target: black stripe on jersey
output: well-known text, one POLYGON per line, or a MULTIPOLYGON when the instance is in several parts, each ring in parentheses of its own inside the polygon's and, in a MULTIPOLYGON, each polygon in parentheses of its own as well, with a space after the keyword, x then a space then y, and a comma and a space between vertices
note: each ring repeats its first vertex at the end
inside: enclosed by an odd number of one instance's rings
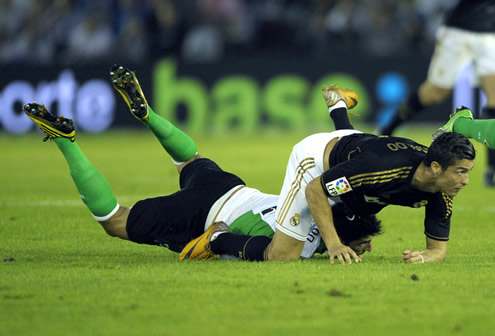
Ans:
POLYGON ((390 170, 376 172, 366 173, 356 175, 349 178, 349 183, 350 181, 352 187, 358 187, 364 184, 371 184, 384 183, 389 182, 396 179, 401 179, 408 178, 412 170, 412 166, 407 166, 403 167, 390 170))

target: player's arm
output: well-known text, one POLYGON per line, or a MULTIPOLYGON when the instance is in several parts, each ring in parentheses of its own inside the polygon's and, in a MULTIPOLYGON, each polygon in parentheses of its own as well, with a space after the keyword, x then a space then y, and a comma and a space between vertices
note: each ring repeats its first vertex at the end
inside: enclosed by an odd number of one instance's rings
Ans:
POLYGON ((450 230, 450 224, 452 204, 451 198, 438 192, 434 197, 430 198, 428 203, 425 208, 425 224, 426 248, 423 252, 406 250, 402 252, 404 262, 409 263, 440 262, 446 258, 447 250, 447 246, 450 230))
POLYGON ((338 258, 341 264, 348 263, 352 263, 352 259, 356 262, 360 262, 361 258, 349 247, 341 243, 339 236, 337 234, 333 221, 333 214, 326 194, 321 186, 320 177, 310 181, 306 187, 305 195, 311 212, 325 244, 327 246, 330 262, 332 265, 334 262, 334 258, 338 258))
POLYGON ((438 262, 442 261, 446 258, 447 252, 447 241, 441 241, 426 237, 426 241, 427 247, 423 252, 406 250, 402 251, 403 255, 403 260, 407 263, 415 263, 438 262))

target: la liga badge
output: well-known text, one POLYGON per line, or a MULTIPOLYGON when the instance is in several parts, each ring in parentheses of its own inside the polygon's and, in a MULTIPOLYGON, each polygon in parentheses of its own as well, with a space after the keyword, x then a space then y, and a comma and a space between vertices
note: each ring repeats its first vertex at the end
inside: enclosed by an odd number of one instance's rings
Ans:
POLYGON ((352 188, 350 184, 345 177, 342 177, 325 184, 325 186, 330 196, 338 196, 345 193, 352 191, 352 188))

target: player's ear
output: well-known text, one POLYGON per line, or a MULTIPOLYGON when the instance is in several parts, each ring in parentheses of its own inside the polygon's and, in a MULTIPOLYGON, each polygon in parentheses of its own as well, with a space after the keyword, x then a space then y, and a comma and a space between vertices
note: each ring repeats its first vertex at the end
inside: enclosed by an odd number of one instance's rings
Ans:
POLYGON ((436 161, 432 161, 430 166, 432 171, 432 174, 435 176, 439 176, 442 172, 443 170, 441 165, 436 161))

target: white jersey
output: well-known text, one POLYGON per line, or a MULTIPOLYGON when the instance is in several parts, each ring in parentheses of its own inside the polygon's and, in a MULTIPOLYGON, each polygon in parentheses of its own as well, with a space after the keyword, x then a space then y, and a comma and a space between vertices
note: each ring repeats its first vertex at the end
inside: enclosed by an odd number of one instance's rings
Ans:
MULTIPOLYGON (((210 210, 205 225, 205 230, 212 224, 216 222, 221 221, 229 225, 231 232, 239 234, 264 235, 272 237, 276 229, 276 209, 279 197, 278 195, 265 194, 256 189, 243 186, 236 186, 219 199, 215 203, 210 210)), ((321 237, 314 221, 311 226, 310 231, 301 254, 301 258, 311 258, 321 243, 321 237)), ((224 258, 232 259, 232 256, 228 257, 224 256, 224 258)))
POLYGON ((327 145, 332 139, 362 132, 355 130, 339 130, 328 133, 318 133, 307 137, 297 144, 294 147, 288 162, 286 173, 277 207, 276 224, 276 229, 291 237, 301 241, 306 241, 313 222, 313 217, 310 211, 305 195, 305 191, 307 184, 324 173, 324 152, 327 145))
POLYGON ((205 232, 209 226, 216 222, 221 221, 230 226, 235 221, 248 213, 252 213, 254 215, 259 215, 261 219, 267 223, 274 222, 275 210, 278 200, 278 195, 265 194, 256 189, 243 186, 236 186, 216 201, 210 210, 205 225, 205 232))

